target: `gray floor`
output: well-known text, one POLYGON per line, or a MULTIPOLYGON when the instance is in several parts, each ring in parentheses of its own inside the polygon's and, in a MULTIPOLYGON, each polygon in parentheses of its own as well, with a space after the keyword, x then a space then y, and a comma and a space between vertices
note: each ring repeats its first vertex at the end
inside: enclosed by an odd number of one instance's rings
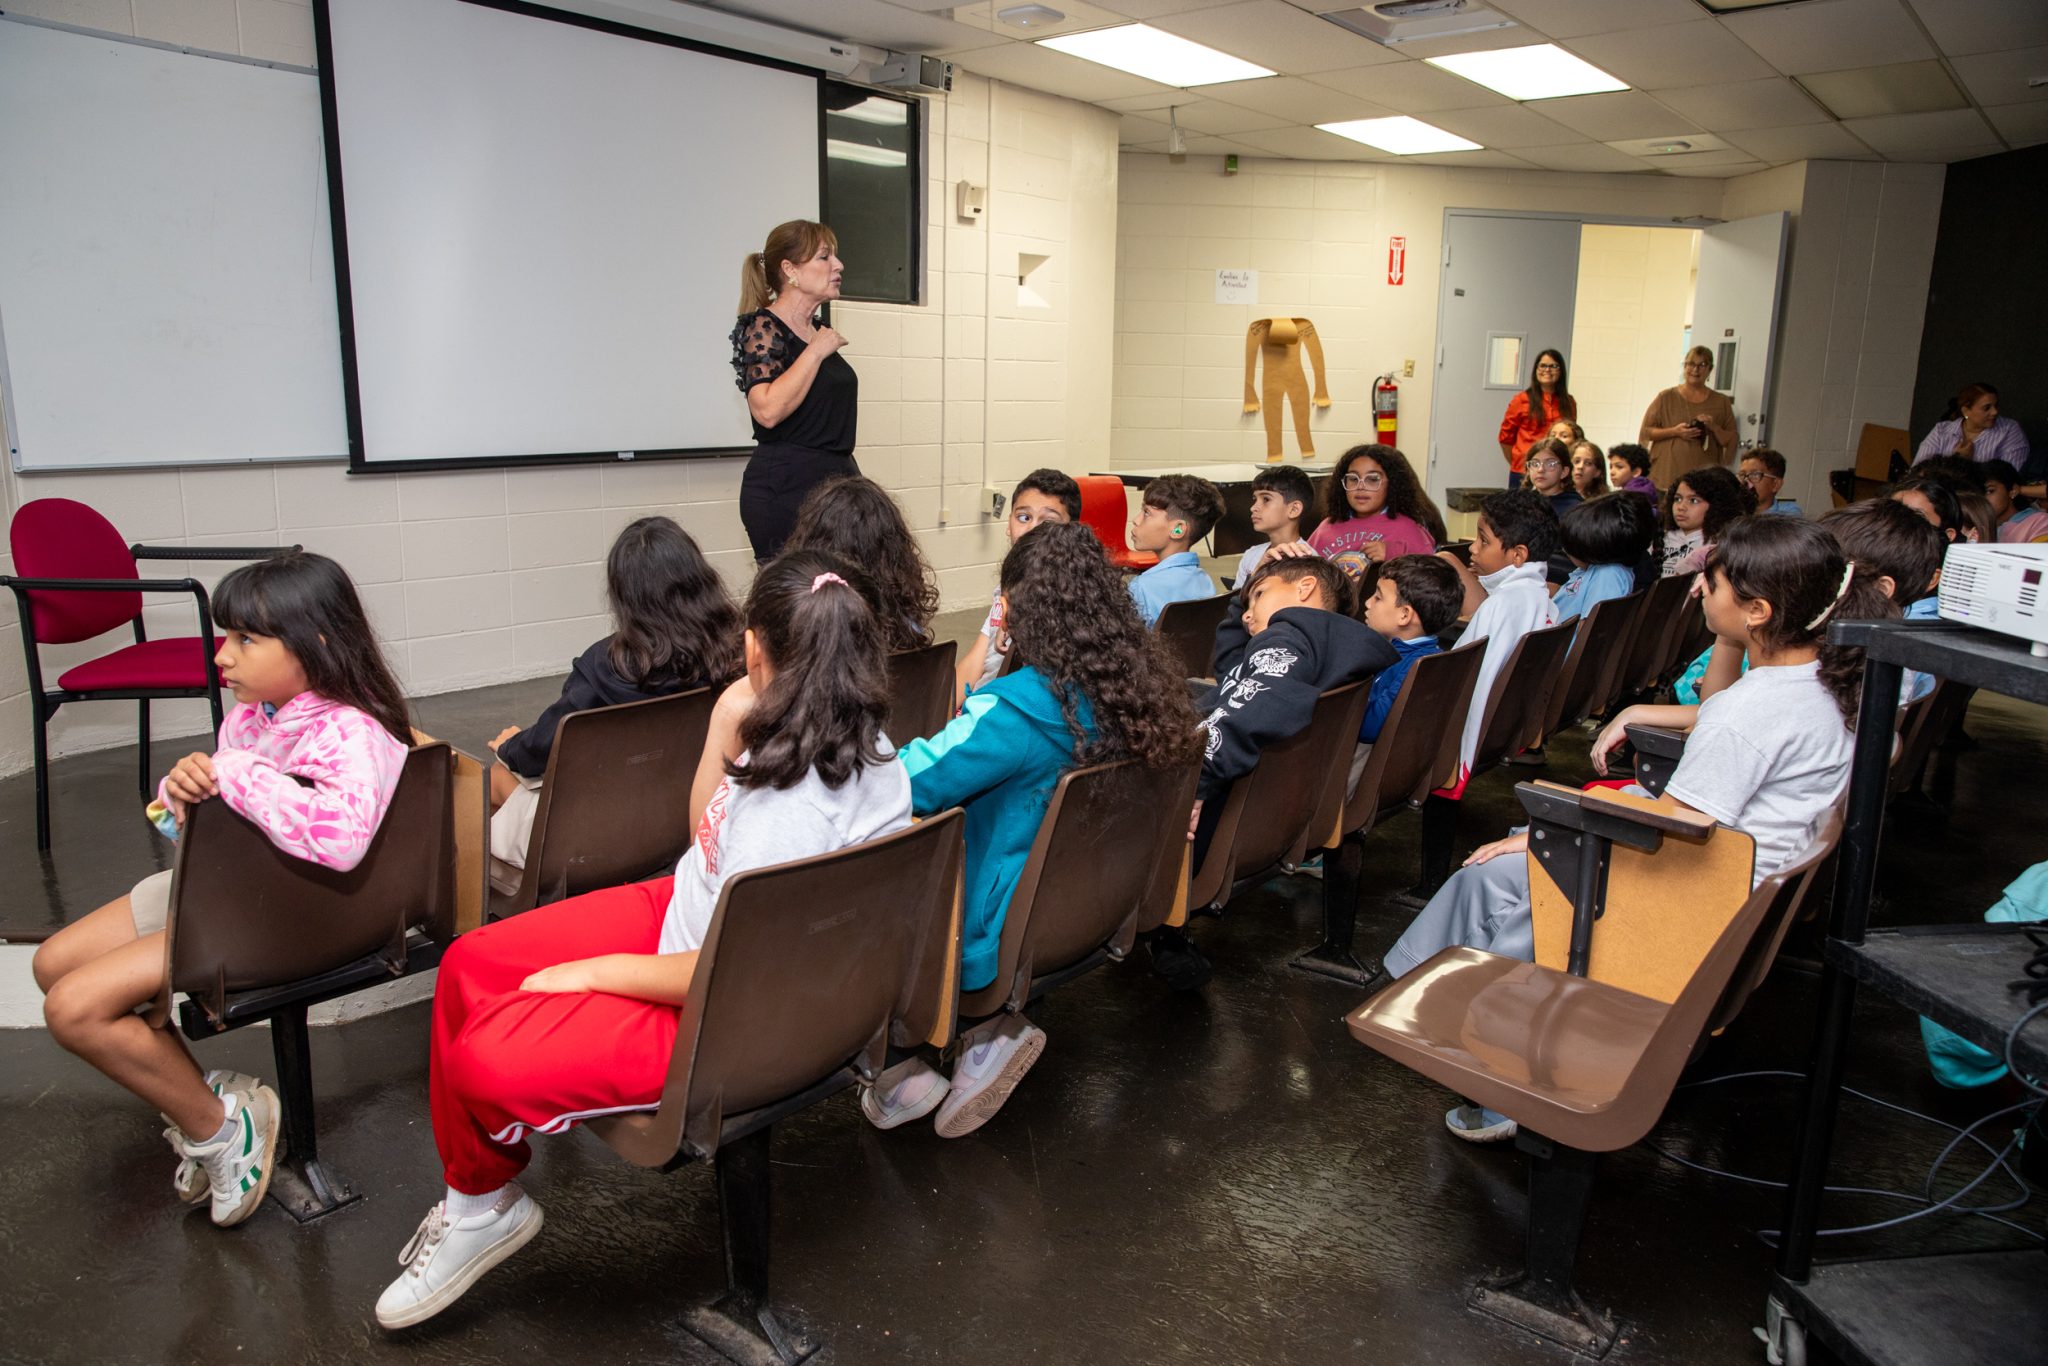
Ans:
MULTIPOLYGON (((1319 883, 1275 879, 1196 928, 1217 972, 1204 992, 1176 996, 1135 962, 1079 979, 1032 1012, 1051 1038, 1043 1060, 996 1119, 972 1138, 946 1143, 924 1125, 878 1134, 843 1096, 784 1126, 776 1138, 775 1290, 838 1362, 1475 1362, 1576 1360, 1464 1308, 1473 1278, 1519 1258, 1524 1164, 1514 1150, 1470 1148, 1442 1130, 1447 1093, 1352 1043, 1339 1021, 1359 993, 1283 966, 1316 932, 1319 883)), ((425 1107, 426 1007, 314 1032, 323 1153, 368 1193, 360 1203, 303 1228, 273 1206, 225 1233, 174 1203, 157 1117, 30 1030, 0 1038, 0 1276, 8 1301, 0 1360, 30 1362, 710 1360, 681 1330, 682 1311, 722 1281, 715 1193, 707 1169, 664 1176, 625 1166, 587 1135, 542 1140, 529 1183, 549 1218, 544 1234, 440 1320, 395 1338, 376 1330, 369 1311, 409 1233, 440 1189, 425 1107)), ((1658 1152, 1771 1179, 1785 1170, 1798 1085, 1781 1077, 1685 1088, 1648 1144, 1603 1159, 1580 1267, 1581 1290, 1629 1325, 1613 1361, 1751 1364, 1771 1257, 1757 1233, 1779 1222, 1777 1194, 1691 1171, 1658 1152)), ((2039 785, 2048 743, 2040 711, 1989 698, 1971 711, 1975 747, 1945 756, 1932 786, 1952 804, 1899 809, 1884 854, 1885 921, 1972 920, 2040 849, 2039 785)), ((40 873, 52 907, 84 904, 153 866, 153 845, 93 816, 133 807, 132 753, 60 764, 60 844, 40 873)), ((2009 1099, 1941 1091, 1926 1076, 1912 1019, 1867 996, 1857 1014, 1852 1084, 1963 1123, 2009 1099)), ((1803 1068, 1811 1034, 1813 979, 1781 970, 1694 1075, 1803 1068)), ((1916 1190, 1946 1134, 1858 1102, 1845 1109, 1835 1172, 1842 1183, 1916 1190)), ((1385 895, 1412 879, 1417 823, 1406 816, 1369 841, 1360 951, 1382 951, 1407 918, 1385 895)), ((424 700, 425 727, 470 745, 546 700, 552 681, 424 700)), ((2014 1244, 2019 1236, 1978 1221, 1941 1218, 1879 1238, 1837 1240, 1830 1253, 2014 1244)), ((1509 823, 1516 769, 1476 783, 1460 833, 1467 848, 1509 823)), ((18 877, 37 866, 19 777, 0 784, 0 846, 18 877)), ((202 1061, 272 1071, 261 1030, 200 1043, 202 1061)), ((1827 1213, 1842 1225, 1900 1213, 1894 1201, 1841 1196, 1827 1213)), ((1584 736, 1552 747, 1552 778, 1584 778, 1584 736)))

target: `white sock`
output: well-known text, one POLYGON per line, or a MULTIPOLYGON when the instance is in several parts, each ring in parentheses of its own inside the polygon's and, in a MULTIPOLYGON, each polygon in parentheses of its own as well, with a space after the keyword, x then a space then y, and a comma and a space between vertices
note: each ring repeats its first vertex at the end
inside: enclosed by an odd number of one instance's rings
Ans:
POLYGON ((194 1146, 209 1147, 225 1143, 235 1132, 234 1113, 233 1093, 224 1093, 218 1097, 222 1105, 224 1117, 223 1123, 213 1135, 199 1142, 194 1146))
POLYGON ((464 1194, 451 1187, 446 1188, 444 1201, 447 1218, 453 1221, 488 1214, 504 1195, 507 1187, 502 1186, 489 1192, 479 1195, 464 1194))

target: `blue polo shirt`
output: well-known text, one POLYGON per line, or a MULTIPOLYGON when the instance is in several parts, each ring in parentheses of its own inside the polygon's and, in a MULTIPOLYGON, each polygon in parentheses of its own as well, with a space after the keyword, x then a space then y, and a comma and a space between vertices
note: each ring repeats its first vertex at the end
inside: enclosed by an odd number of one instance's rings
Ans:
POLYGON ((1198 556, 1191 550, 1163 557, 1159 563, 1130 582, 1129 589, 1141 616, 1147 626, 1155 625, 1163 608, 1172 602, 1212 598, 1219 592, 1215 583, 1201 566, 1198 556))

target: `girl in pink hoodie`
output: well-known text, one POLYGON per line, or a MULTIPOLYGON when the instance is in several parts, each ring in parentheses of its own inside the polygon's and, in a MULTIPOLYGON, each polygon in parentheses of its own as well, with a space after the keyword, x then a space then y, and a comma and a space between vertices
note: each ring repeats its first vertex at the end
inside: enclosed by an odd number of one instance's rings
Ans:
MULTIPOLYGON (((411 739, 403 693, 385 663, 354 587, 338 564, 318 554, 292 552, 237 569, 221 581, 212 601, 223 634, 214 659, 237 704, 221 724, 216 751, 190 753, 162 780, 151 815, 175 838, 191 805, 217 796, 292 856, 344 872, 361 862, 392 799, 411 739)), ((53 1039, 161 1111, 170 1125, 165 1134, 180 1159, 173 1185, 188 1204, 211 1197, 211 1219, 223 1228, 240 1222, 257 1208, 268 1188, 280 1114, 276 1094, 252 1077, 200 1070, 175 1030, 152 1028, 137 1011, 159 995, 166 969, 165 927, 172 873, 165 870, 56 934, 37 949, 32 965, 53 1039)))

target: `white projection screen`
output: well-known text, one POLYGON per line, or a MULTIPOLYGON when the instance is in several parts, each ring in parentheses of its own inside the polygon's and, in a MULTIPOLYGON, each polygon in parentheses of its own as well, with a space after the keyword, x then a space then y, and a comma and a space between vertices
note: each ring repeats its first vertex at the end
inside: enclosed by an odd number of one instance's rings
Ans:
POLYGON ((338 207, 337 272, 342 281, 352 466, 382 470, 745 450, 751 442, 746 407, 733 382, 728 335, 735 316, 740 262, 779 221, 819 214, 819 86, 816 74, 693 48, 573 16, 462 0, 328 0, 315 7, 328 108, 330 175, 338 207))

